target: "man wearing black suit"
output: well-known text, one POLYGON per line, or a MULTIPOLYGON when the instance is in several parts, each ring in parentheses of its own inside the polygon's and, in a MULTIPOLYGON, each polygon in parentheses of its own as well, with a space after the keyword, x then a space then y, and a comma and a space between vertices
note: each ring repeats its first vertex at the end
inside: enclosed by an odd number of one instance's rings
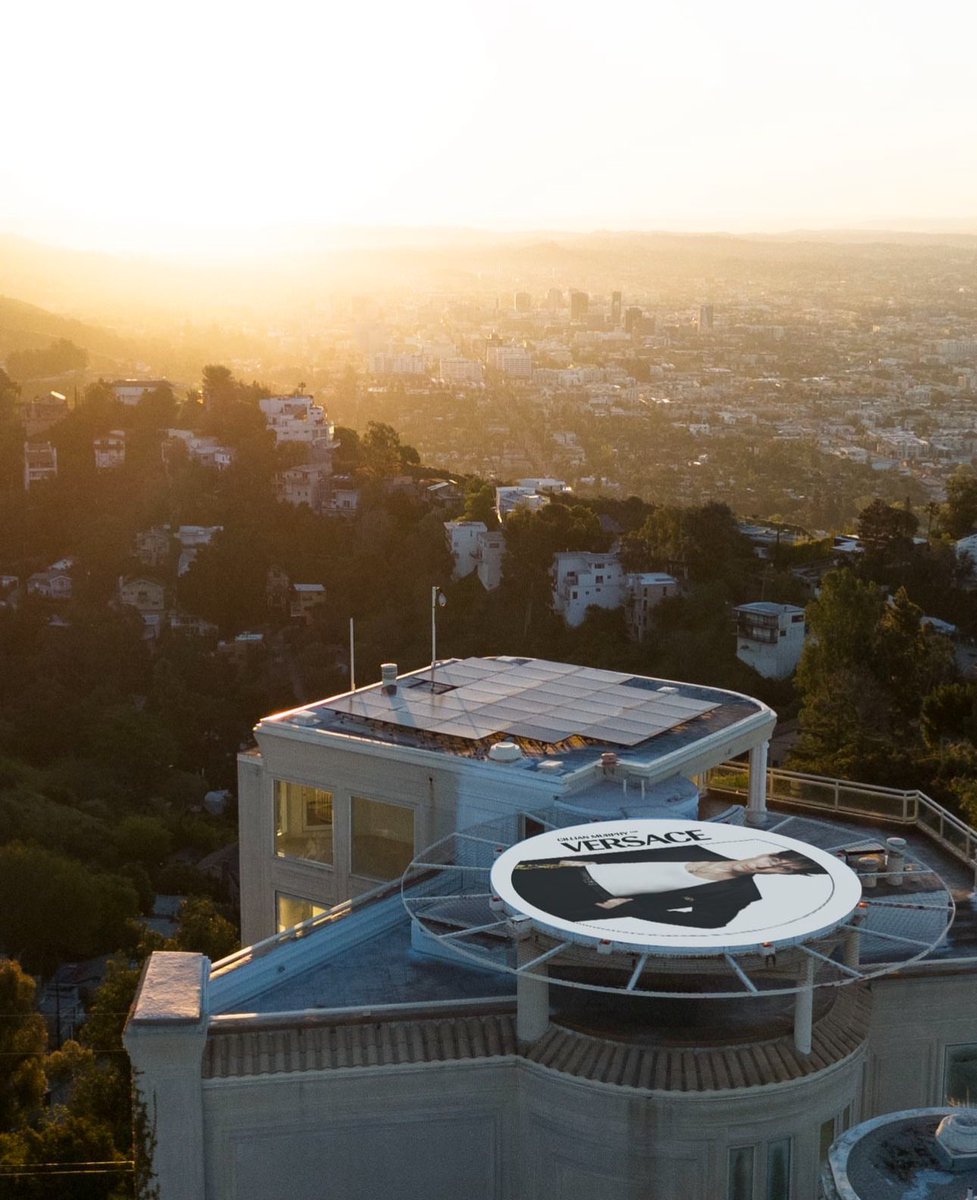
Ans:
POLYGON ((753 878, 758 874, 827 874, 825 868, 796 851, 787 850, 733 860, 697 844, 656 849, 581 855, 577 857, 520 862, 510 876, 515 890, 531 906, 568 921, 598 921, 628 917, 663 924, 701 928, 719 928, 729 923, 748 905, 762 898, 753 878))

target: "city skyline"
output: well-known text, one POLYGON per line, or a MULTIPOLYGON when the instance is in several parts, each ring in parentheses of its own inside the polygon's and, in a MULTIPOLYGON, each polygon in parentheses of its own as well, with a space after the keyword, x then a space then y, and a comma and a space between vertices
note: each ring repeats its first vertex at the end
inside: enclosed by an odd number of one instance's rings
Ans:
POLYGON ((137 252, 273 250, 313 230, 360 227, 586 230, 779 231, 860 226, 977 225, 977 174, 972 165, 974 87, 967 59, 977 13, 955 0, 940 3, 928 24, 907 4, 820 5, 816 17, 756 0, 732 10, 721 4, 621 6, 599 24, 581 4, 497 5, 489 15, 470 2, 320 11, 297 1, 278 6, 274 22, 221 4, 172 6, 162 27, 112 0, 98 0, 83 11, 56 5, 53 36, 50 10, 11 13, 10 45, 43 46, 43 55, 12 55, 0 86, 11 121, 0 176, 0 231, 82 248, 137 252))

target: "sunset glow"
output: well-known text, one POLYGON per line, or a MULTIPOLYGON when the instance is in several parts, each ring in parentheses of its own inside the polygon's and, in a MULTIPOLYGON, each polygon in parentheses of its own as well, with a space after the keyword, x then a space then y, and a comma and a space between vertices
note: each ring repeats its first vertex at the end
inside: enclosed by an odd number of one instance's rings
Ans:
POLYGON ((287 0, 274 6, 176 2, 164 11, 100 0, 91 5, 19 6, 5 15, 8 49, 0 90, 7 116, 0 194, 0 230, 76 245, 131 249, 272 247, 294 240, 298 227, 397 225, 568 228, 780 229, 879 220, 965 218, 977 213, 972 55, 977 9, 954 0, 927 11, 905 3, 821 4, 625 3, 603 11, 579 2, 478 5, 468 0, 344 7, 287 0))

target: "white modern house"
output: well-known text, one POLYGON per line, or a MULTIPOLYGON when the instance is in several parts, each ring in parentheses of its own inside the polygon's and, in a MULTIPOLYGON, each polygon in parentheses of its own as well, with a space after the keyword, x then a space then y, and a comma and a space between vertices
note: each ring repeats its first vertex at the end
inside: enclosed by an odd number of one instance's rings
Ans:
POLYGON ((977 1058, 977 942, 972 919, 975 832, 907 815, 903 794, 835 788, 823 820, 767 804, 766 750, 775 716, 764 704, 737 693, 541 660, 501 656, 448 661, 401 676, 388 664, 379 683, 263 719, 238 764, 244 949, 216 965, 195 954, 156 953, 149 961, 124 1034, 155 1141, 153 1164, 161 1200, 455 1199, 668 1200, 814 1200, 829 1146, 849 1127, 888 1111, 944 1103, 977 1058), (750 755, 746 807, 709 808, 694 781, 738 753, 750 755), (666 893, 633 876, 639 864, 698 876, 666 893), (668 910, 629 917, 622 888, 668 910), (590 905, 591 916, 568 915, 557 907, 569 887, 590 905), (904 839, 878 828, 901 819, 904 839))
POLYGON ((592 606, 608 609, 620 608, 624 603, 627 590, 626 574, 617 555, 611 552, 599 553, 582 551, 555 553, 551 569, 553 605, 556 612, 562 616, 568 626, 575 627, 583 622, 588 608, 592 606))
POLYGON ((305 444, 318 453, 330 453, 336 446, 333 423, 328 419, 324 408, 316 403, 311 395, 269 397, 259 401, 259 407, 265 417, 266 425, 275 435, 276 444, 295 442, 305 444))
POLYGON ((93 448, 96 470, 111 470, 124 465, 126 450, 126 435, 124 430, 111 430, 105 435, 93 439, 93 448))
POLYGON ((56 446, 48 442, 24 442, 24 490, 29 491, 32 486, 57 478, 58 472, 58 459, 56 446))
POLYGON ((479 537, 487 531, 487 527, 483 521, 455 520, 444 522, 447 547, 452 556, 454 565, 452 575, 455 580, 466 577, 477 569, 479 537))
POLYGON ((643 641, 650 627, 653 611, 663 600, 680 596, 681 590, 678 580, 672 576, 662 572, 629 573, 626 578, 625 597, 625 615, 629 634, 637 642, 643 641))
POLYGON ((481 586, 487 591, 493 591, 501 585, 505 550, 505 537, 502 529, 492 529, 479 533, 475 551, 476 570, 481 586))
POLYGON ((738 606, 735 610, 737 647, 737 658, 766 678, 784 679, 789 677, 796 669, 803 651, 806 634, 804 609, 793 605, 761 601, 738 606))

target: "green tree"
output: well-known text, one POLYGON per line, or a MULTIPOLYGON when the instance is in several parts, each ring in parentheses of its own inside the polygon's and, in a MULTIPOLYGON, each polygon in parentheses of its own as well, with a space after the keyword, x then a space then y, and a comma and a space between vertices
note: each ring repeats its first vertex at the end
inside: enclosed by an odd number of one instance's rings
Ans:
POLYGON ((0 943, 19 958, 28 969, 46 973, 65 959, 82 959, 123 944, 126 939, 126 922, 138 913, 138 898, 133 887, 119 876, 93 873, 76 861, 42 848, 15 843, 0 847, 0 943))
POLYGON ((802 702, 799 718, 800 739, 792 755, 792 765, 804 770, 850 778, 866 778, 906 786, 918 771, 921 742, 920 715, 924 696, 953 675, 952 654, 949 642, 923 627, 921 612, 901 590, 890 603, 876 584, 861 579, 848 570, 826 575, 819 598, 807 607, 810 635, 795 678, 802 702))
POLYGON ((462 519, 472 521, 481 521, 490 529, 498 527, 498 518, 495 506, 495 490, 491 484, 485 483, 479 485, 476 480, 476 485, 466 496, 464 513, 462 519))
POLYGON ((109 1200, 121 1194, 120 1185, 129 1173, 123 1157, 115 1149, 109 1129, 100 1123, 64 1111, 54 1110, 35 1128, 25 1128, 13 1133, 0 1134, 0 1160, 6 1168, 22 1167, 24 1174, 4 1179, 4 1194, 14 1200, 47 1200, 56 1195, 59 1200, 109 1200), (56 1174, 42 1165, 51 1163, 66 1167, 75 1164, 99 1163, 101 1168, 80 1170, 75 1174, 65 1171, 56 1174))
POLYGON ((859 513, 856 529, 858 536, 869 551, 885 551, 890 553, 897 547, 903 547, 911 542, 918 529, 918 520, 915 515, 907 509, 885 503, 882 499, 876 498, 859 513))
POLYGON ((179 915, 179 929, 176 938, 178 949, 205 954, 213 963, 233 953, 240 945, 240 938, 236 929, 220 912, 212 900, 204 897, 192 897, 184 902, 179 915))
POLYGON ((947 535, 956 540, 966 537, 977 528, 977 474, 972 469, 961 467, 953 473, 947 482, 947 498, 939 513, 940 526, 947 535))
POLYGON ((17 405, 20 388, 0 367, 0 496, 22 491, 22 460, 24 436, 24 426, 20 420, 17 405))
POLYGON ((89 357, 88 352, 67 339, 61 338, 51 342, 47 348, 14 351, 7 356, 7 368, 13 377, 23 380, 60 375, 71 371, 84 369, 88 365, 89 357))
POLYGON ((0 1133, 33 1118, 39 1108, 46 1087, 41 1055, 46 1051, 47 1037, 43 1019, 35 1010, 35 984, 15 960, 0 960, 0 1133))

